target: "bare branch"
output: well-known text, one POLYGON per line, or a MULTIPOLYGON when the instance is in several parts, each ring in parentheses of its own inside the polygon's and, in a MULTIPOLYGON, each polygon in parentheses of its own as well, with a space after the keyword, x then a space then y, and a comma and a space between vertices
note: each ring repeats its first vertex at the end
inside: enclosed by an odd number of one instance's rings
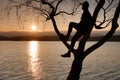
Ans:
POLYGON ((52 6, 53 5, 49 3, 44 0, 41 0, 43 5, 44 4, 45 4, 49 6, 52 10, 53 12, 55 8, 52 6))
POLYGON ((106 10, 111 6, 114 0, 110 0, 112 1, 110 3, 109 0, 108 0, 109 4, 105 9, 106 10))
POLYGON ((73 12, 69 13, 65 11, 58 11, 60 12, 56 13, 56 15, 65 14, 69 15, 73 15, 75 13, 73 12))
MULTIPOLYGON (((100 0, 100 1, 95 10, 93 14, 93 20, 96 22, 97 17, 100 10, 103 6, 105 2, 105 0, 100 0)), ((96 1, 97 1, 98 0, 96 0, 96 1)))
POLYGON ((57 10, 59 5, 63 0, 62 0, 58 1, 58 2, 55 9, 55 14, 57 10))
POLYGON ((110 11, 118 5, 118 3, 115 4, 109 8, 105 10, 107 11, 105 12, 109 12, 110 11))
POLYGON ((84 57, 85 57, 93 51, 101 46, 112 36, 119 25, 118 25, 117 21, 119 17, 120 11, 120 2, 119 0, 119 4, 117 8, 116 9, 116 13, 115 11, 114 17, 112 21, 112 27, 110 31, 98 42, 92 46, 88 48, 85 52, 84 57))
POLYGON ((109 27, 107 26, 111 23, 112 19, 108 19, 110 20, 106 20, 102 22, 100 21, 95 21, 101 23, 98 25, 95 24, 95 28, 98 29, 106 29, 104 28, 109 27), (102 25, 106 23, 107 21, 108 23, 103 27, 102 25))

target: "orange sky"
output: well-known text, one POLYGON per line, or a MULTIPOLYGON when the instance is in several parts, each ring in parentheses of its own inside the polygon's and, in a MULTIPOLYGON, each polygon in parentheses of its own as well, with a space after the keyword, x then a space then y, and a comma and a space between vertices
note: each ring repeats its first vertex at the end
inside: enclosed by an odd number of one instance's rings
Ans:
MULTIPOLYGON (((0 12, 0 31, 10 31, 23 30, 23 25, 24 26, 24 30, 32 30, 32 27, 33 25, 36 26, 36 30, 45 31, 53 31, 53 29, 52 25, 50 21, 47 21, 47 23, 45 22, 39 22, 39 24, 38 24, 34 21, 35 20, 31 18, 30 21, 25 22, 24 25, 22 24, 18 24, 17 18, 16 17, 14 13, 14 11, 9 17, 5 15, 6 14, 2 12, 1 14, 0 12)), ((79 18, 79 14, 78 16, 74 17, 71 16, 63 18, 56 18, 58 19, 57 23, 59 27, 60 30, 67 30, 68 26, 68 25, 70 21, 79 22, 80 16, 79 18), (62 19, 66 19, 64 20, 62 22, 62 19)), ((2 5, 6 5, 6 0, 0 0, 0 8, 1 6, 0 10, 2 11, 2 9, 4 6, 2 5)), ((120 22, 120 18, 118 22, 119 24, 120 22)), ((117 29, 120 30, 120 27, 117 29)), ((80 14, 81 16, 81 13, 80 14)))

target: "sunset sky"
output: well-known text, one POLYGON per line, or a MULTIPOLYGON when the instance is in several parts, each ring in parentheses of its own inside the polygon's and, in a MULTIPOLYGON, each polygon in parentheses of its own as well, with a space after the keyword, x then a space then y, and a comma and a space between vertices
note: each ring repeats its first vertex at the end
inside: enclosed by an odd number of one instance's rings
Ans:
MULTIPOLYGON (((16 12, 12 12, 10 16, 8 16, 8 15, 4 13, 4 9, 6 6, 8 2, 6 1, 8 0, 0 0, 0 12, 1 10, 0 17, 0 31, 12 31, 23 30, 23 26, 24 26, 24 30, 28 30, 35 31, 35 30, 42 31, 53 31, 53 29, 52 25, 50 21, 44 22, 39 22, 39 25, 34 19, 34 18, 29 19, 31 20, 25 21, 24 20, 23 24, 20 23, 19 25, 16 15, 14 13, 16 12)), ((70 17, 61 18, 59 19, 57 23, 58 23, 59 26, 60 24, 59 29, 62 30, 67 30, 69 22, 71 21, 75 22, 79 22, 79 16, 74 16, 76 17, 68 16, 70 17), (64 19, 67 18, 69 19, 64 19), (62 21, 63 20, 65 21, 62 21)), ((91 8, 91 5, 93 5, 93 3, 90 3, 90 9, 91 9, 90 12, 92 12, 93 6, 91 8)), ((119 21, 118 23, 120 23, 120 18, 119 21)), ((120 27, 117 29, 120 30, 120 27)), ((32 15, 28 16, 31 17, 31 16, 32 15)), ((81 11, 80 14, 81 16, 81 11)))

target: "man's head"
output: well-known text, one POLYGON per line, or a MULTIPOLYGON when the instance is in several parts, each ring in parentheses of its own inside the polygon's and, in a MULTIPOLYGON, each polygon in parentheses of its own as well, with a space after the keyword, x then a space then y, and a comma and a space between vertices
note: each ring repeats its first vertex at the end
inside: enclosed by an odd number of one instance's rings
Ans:
POLYGON ((82 8, 83 10, 87 10, 89 6, 89 4, 86 0, 82 5, 82 8))

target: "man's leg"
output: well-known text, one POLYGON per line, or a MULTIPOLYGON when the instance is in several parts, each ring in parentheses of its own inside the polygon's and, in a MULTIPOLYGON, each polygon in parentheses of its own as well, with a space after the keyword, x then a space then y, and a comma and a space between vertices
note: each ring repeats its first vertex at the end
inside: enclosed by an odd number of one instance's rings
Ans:
POLYGON ((70 22, 68 29, 67 35, 65 37, 62 33, 62 37, 67 41, 69 38, 73 28, 75 28, 75 30, 78 26, 77 27, 78 23, 72 22, 70 22))
POLYGON ((69 38, 73 28, 77 29, 75 28, 79 26, 77 26, 78 24, 74 22, 70 22, 67 35, 66 36, 68 40, 69 38))
POLYGON ((76 41, 83 35, 79 33, 81 32, 76 32, 72 39, 70 47, 67 53, 66 53, 60 56, 65 57, 70 57, 70 54, 73 47, 74 49, 74 46, 76 42, 76 41))

